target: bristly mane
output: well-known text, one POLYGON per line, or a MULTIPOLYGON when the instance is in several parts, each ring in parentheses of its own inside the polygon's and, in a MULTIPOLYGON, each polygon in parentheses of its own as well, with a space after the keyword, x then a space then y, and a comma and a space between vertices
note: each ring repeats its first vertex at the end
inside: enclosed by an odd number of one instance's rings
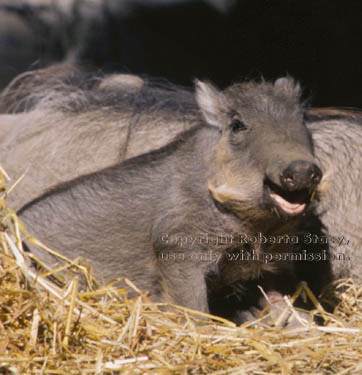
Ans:
POLYGON ((135 112, 139 110, 163 110, 181 114, 197 111, 197 105, 190 89, 172 84, 164 79, 158 79, 144 78, 144 84, 137 90, 130 90, 128 85, 121 86, 101 87, 102 81, 108 77, 102 74, 91 74, 82 72, 75 66, 63 64, 57 64, 49 68, 37 71, 27 72, 20 75, 11 82, 8 87, 3 90, 0 97, 0 111, 7 113, 27 112, 36 109, 50 109, 73 113, 78 113, 101 109, 105 109, 114 111, 123 110, 125 106, 133 108, 135 112))

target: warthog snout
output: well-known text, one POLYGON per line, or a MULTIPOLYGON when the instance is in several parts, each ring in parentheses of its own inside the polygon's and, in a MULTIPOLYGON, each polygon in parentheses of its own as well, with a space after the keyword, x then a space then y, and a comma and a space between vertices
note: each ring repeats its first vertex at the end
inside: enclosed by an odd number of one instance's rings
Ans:
POLYGON ((322 173, 319 167, 313 163, 302 160, 296 160, 289 164, 289 165, 283 172, 280 178, 281 184, 283 188, 289 191, 294 191, 304 189, 312 189, 316 187, 320 182, 322 177, 322 173))
POLYGON ((289 215, 295 215, 303 212, 311 201, 315 190, 322 178, 322 173, 319 167, 311 161, 301 160, 294 160, 280 173, 280 185, 275 183, 270 179, 265 180, 266 198, 267 201, 280 212, 289 215))

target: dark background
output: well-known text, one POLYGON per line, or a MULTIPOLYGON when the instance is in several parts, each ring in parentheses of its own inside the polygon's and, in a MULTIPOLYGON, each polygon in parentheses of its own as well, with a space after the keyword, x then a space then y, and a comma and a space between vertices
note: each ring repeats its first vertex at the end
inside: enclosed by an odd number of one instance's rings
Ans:
MULTIPOLYGON (((54 61, 59 61, 71 56, 89 67, 109 72, 123 71, 165 77, 174 82, 190 86, 194 78, 208 78, 222 88, 236 80, 259 78, 273 79, 288 73, 300 81, 307 97, 311 97, 313 106, 347 106, 362 107, 362 66, 361 62, 362 36, 362 13, 359 1, 316 0, 312 1, 282 0, 240 0, 226 12, 222 12, 201 1, 181 1, 162 6, 149 2, 139 0, 126 10, 115 11, 103 4, 92 13, 75 6, 68 15, 59 17, 51 26, 48 20, 41 25, 37 19, 42 13, 38 10, 28 13, 23 10, 22 19, 33 34, 32 42, 28 42, 22 48, 32 49, 28 59, 18 42, 17 53, 22 56, 17 68, 12 68, 4 82, 20 71, 34 67, 40 67, 54 61)), ((0 71, 12 64, 3 55, 0 61, 0 71)))

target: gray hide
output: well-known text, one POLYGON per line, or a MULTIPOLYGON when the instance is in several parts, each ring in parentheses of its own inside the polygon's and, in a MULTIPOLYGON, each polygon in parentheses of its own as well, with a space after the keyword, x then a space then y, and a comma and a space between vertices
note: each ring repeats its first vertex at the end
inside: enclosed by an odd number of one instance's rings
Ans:
POLYGON ((329 241, 333 273, 336 278, 349 277, 360 283, 362 282, 362 172, 362 113, 358 111, 331 109, 311 109, 308 113, 309 120, 308 127, 313 136, 316 157, 320 162, 324 175, 319 188, 320 201, 316 211, 325 227, 324 231, 329 241))
MULTIPOLYGON (((8 204, 16 210, 38 197, 56 185, 86 174, 97 171, 123 160, 163 146, 172 141, 178 133, 191 127, 195 124, 180 117, 174 117, 166 123, 158 121, 151 127, 141 123, 128 134, 128 126, 134 115, 131 109, 125 109, 121 116, 118 112, 113 115, 111 107, 107 109, 107 114, 98 108, 86 113, 81 112, 71 117, 44 99, 48 91, 52 93, 53 82, 49 81, 48 71, 60 83, 59 77, 78 75, 76 68, 65 68, 61 65, 36 73, 46 75, 39 80, 48 82, 46 90, 41 83, 38 94, 34 88, 37 82, 23 88, 23 98, 14 97, 6 111, 16 111, 15 104, 23 103, 28 95, 34 92, 40 102, 25 113, 0 115, 0 163, 14 180, 26 172, 24 180, 7 198, 8 204)), ((312 133, 317 157, 320 161, 324 175, 318 207, 318 212, 325 227, 325 234, 334 237, 345 237, 341 244, 330 243, 330 249, 333 255, 332 264, 335 277, 353 277, 357 282, 362 280, 361 272, 358 266, 361 262, 360 250, 362 246, 361 191, 362 178, 360 165, 362 132, 361 115, 356 111, 321 109, 307 109, 308 127, 312 133)), ((110 91, 115 90, 134 92, 142 88, 143 82, 139 77, 120 74, 104 77, 95 85, 94 90, 110 91)), ((73 96, 81 98, 84 92, 73 87, 73 96)))
MULTIPOLYGON (((262 258, 265 252, 286 254, 292 250, 289 243, 258 243, 251 247, 239 241, 239 235, 254 236, 260 233, 270 236, 280 236, 294 233, 303 212, 308 210, 310 199, 322 175, 313 156, 311 139, 303 121, 303 108, 300 103, 300 88, 291 78, 278 79, 274 84, 264 82, 236 84, 221 92, 209 83, 196 82, 196 101, 191 92, 169 85, 149 84, 142 83, 142 88, 130 93, 130 87, 111 90, 95 79, 82 84, 73 78, 69 80, 77 83, 77 90, 68 87, 49 92, 34 104, 32 98, 13 102, 31 113, 45 108, 66 115, 65 119, 94 119, 104 131, 103 122, 126 118, 127 128, 136 129, 134 134, 143 138, 140 144, 151 142, 142 133, 143 125, 163 128, 173 121, 190 130, 180 131, 174 141, 154 151, 145 153, 95 173, 75 179, 32 201, 20 210, 20 216, 31 232, 51 247, 70 257, 77 255, 90 259, 97 276, 105 280, 122 276, 130 277, 141 289, 149 290, 155 299, 172 302, 208 312, 206 278, 211 274, 220 276, 215 260, 236 249, 252 251, 262 258), (212 241, 224 236, 232 242, 212 244, 205 240, 205 234, 212 241), (207 256, 212 251, 212 260, 207 256)), ((268 280, 267 291, 274 292, 274 273, 289 281, 280 284, 286 289, 295 287, 294 263, 288 261, 268 263, 261 259, 256 262, 252 260, 240 264, 237 275, 221 276, 226 283, 236 280, 268 280)))

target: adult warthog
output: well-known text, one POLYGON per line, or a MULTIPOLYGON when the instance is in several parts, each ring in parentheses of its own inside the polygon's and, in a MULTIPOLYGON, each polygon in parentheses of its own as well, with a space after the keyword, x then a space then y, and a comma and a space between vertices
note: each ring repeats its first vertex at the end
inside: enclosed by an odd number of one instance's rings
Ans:
MULTIPOLYGON (((323 237, 319 239, 315 237, 307 237, 306 241, 318 241, 322 244, 328 243, 331 254, 331 261, 334 277, 350 277, 361 284, 362 280, 362 189, 362 170, 361 166, 362 156, 362 112, 358 110, 328 109, 312 109, 307 112, 307 125, 312 134, 315 147, 315 153, 324 174, 322 181, 318 188, 319 192, 319 201, 316 207, 316 212, 323 225, 323 237)), ((306 232, 314 233, 306 228, 306 232)))
MULTIPOLYGON (((280 78, 275 83, 255 82, 235 84, 221 92, 209 83, 196 81, 196 96, 189 91, 168 84, 160 85, 140 81, 116 88, 110 83, 87 80, 82 83, 73 78, 73 89, 67 92, 65 88, 54 89, 51 95, 42 95, 35 105, 30 98, 14 101, 34 115, 38 111, 53 109, 57 116, 69 119, 95 119, 101 137, 104 121, 126 123, 126 145, 132 147, 132 141, 127 142, 134 128, 139 144, 134 149, 139 155, 107 168, 60 185, 24 206, 19 213, 31 232, 49 246, 70 257, 76 255, 90 259, 98 277, 108 280, 120 276, 128 277, 142 289, 149 290, 154 299, 173 302, 203 311, 209 311, 206 280, 217 280, 219 272, 218 260, 227 254, 245 251, 256 256, 239 263, 235 278, 241 280, 258 280, 270 294, 289 292, 298 280, 293 262, 285 255, 282 261, 268 262, 264 254, 286 254, 293 251, 290 241, 244 241, 259 236, 285 238, 294 234, 300 220, 309 209, 311 198, 322 177, 322 173, 314 157, 311 137, 303 121, 304 109, 300 102, 300 87, 290 78, 280 78), (155 133, 154 127, 162 130, 158 136, 163 136, 169 126, 183 127, 171 142, 159 141, 159 149, 147 138, 147 131, 155 133), (141 153, 139 148, 147 144, 151 151, 141 153), (279 283, 280 276, 289 282, 279 283)), ((309 275, 319 285, 328 280, 327 271, 309 275)), ((72 87, 71 78, 66 87, 72 87)), ((114 136, 109 139, 115 144, 114 136)))
POLYGON ((2 93, 0 99, 0 142, 0 163, 14 181, 25 173, 24 183, 10 194, 7 201, 10 206, 17 210, 58 184, 106 168, 123 160, 163 146, 178 133, 195 125, 195 119, 187 114, 186 101, 190 101, 188 106, 194 106, 194 100, 189 91, 170 87, 160 82, 154 85, 150 83, 146 84, 139 77, 123 74, 100 77, 93 77, 80 72, 74 65, 58 64, 45 69, 25 73, 17 77, 2 93), (185 113, 172 116, 172 108, 178 108, 178 100, 183 98, 185 113), (162 122, 157 120, 157 111, 169 106, 170 110, 161 112, 164 117, 162 122), (146 114, 152 117, 152 127, 145 121, 137 121, 146 114))

